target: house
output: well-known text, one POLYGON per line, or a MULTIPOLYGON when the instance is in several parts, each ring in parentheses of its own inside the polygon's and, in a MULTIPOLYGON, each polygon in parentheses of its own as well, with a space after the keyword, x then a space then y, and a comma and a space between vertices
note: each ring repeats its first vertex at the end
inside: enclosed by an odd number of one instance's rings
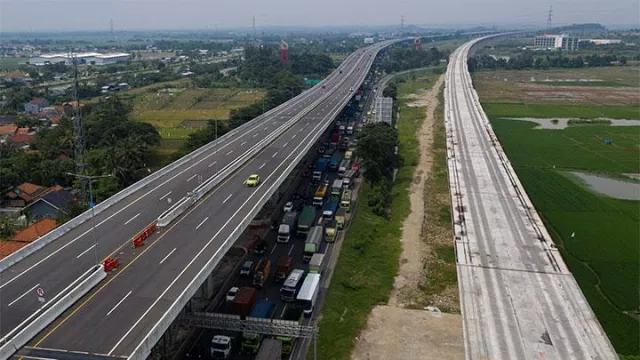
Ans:
POLYGON ((29 128, 18 128, 15 133, 15 135, 28 135, 30 131, 30 129, 29 128))
POLYGON ((35 114, 40 112, 45 108, 49 106, 49 104, 47 100, 43 98, 34 98, 29 102, 24 105, 25 113, 30 114, 35 114))
POLYGON ((45 235, 57 227, 57 223, 56 220, 47 218, 36 222, 35 223, 16 234, 11 240, 12 241, 25 243, 25 245, 32 242, 45 235))
POLYGON ((18 128, 15 124, 8 124, 4 125, 1 125, 0 128, 0 135, 15 135, 16 132, 18 128))
POLYGON ((24 134, 25 135, 20 135, 8 136, 7 141, 15 144, 22 147, 22 146, 26 146, 32 143, 36 140, 36 136, 32 135, 24 134))
POLYGON ((5 80, 6 82, 19 83, 23 83, 27 80, 27 75, 21 72, 11 72, 5 76, 5 80))
POLYGON ((21 206, 25 206, 41 196, 48 190, 44 187, 30 183, 25 182, 19 185, 12 191, 7 194, 7 197, 11 200, 22 200, 23 202, 21 206))
POLYGON ((53 190, 36 200, 27 206, 31 218, 38 221, 47 218, 54 219, 60 216, 69 214, 69 206, 75 201, 75 197, 68 191, 59 186, 55 186, 47 190, 53 190))

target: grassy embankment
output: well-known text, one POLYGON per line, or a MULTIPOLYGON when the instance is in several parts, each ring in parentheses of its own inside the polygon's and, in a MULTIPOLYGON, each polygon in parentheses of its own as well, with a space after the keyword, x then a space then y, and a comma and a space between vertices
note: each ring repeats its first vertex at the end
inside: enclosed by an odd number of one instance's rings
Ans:
MULTIPOLYGON (((355 337, 366 324, 367 318, 374 305, 387 303, 398 268, 398 262, 401 251, 401 225, 410 212, 409 188, 418 159, 419 152, 417 135, 424 118, 425 107, 413 108, 405 106, 411 99, 404 99, 400 108, 401 113, 398 125, 399 137, 399 152, 405 162, 399 170, 392 192, 391 218, 387 219, 374 215, 367 203, 370 189, 368 182, 364 183, 359 195, 356 212, 345 238, 333 276, 320 322, 319 359, 349 359, 355 337)), ((401 85, 398 92, 399 96, 431 87, 437 76, 430 73, 416 74, 417 80, 408 82, 401 85), (429 78, 428 82, 420 81, 429 78)))
POLYGON ((577 170, 620 177, 622 173, 640 173, 640 134, 637 127, 612 127, 604 125, 572 126, 563 130, 534 130, 535 123, 506 120, 499 117, 585 117, 638 118, 638 109, 624 106, 593 106, 530 104, 490 104, 483 104, 495 131, 519 177, 595 313, 618 353, 626 355, 640 355, 640 325, 636 312, 640 304, 638 293, 640 258, 639 240, 640 205, 638 201, 620 200, 596 194, 567 174, 567 170, 577 170), (606 145, 603 140, 607 138, 614 140, 612 145, 606 145))

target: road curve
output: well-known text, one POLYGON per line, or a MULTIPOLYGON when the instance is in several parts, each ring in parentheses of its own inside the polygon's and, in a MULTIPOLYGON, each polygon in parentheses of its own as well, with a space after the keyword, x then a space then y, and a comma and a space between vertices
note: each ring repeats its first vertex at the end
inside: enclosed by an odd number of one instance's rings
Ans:
POLYGON ((459 288, 467 359, 617 359, 616 353, 571 273, 567 268, 502 149, 479 102, 471 81, 466 62, 469 50, 479 39, 464 44, 451 55, 446 76, 445 103, 449 176, 452 199, 459 288))

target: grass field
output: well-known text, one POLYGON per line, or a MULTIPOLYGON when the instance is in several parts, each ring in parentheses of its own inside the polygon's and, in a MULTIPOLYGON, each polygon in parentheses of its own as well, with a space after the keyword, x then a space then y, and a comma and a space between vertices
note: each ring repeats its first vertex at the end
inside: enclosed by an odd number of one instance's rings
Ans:
MULTIPOLYGON (((354 345, 354 339, 366 324, 367 318, 374 305, 387 303, 399 265, 398 261, 401 253, 401 245, 400 241, 402 224, 410 211, 409 188, 418 159, 418 142, 416 134, 424 119, 424 108, 407 108, 411 112, 402 114, 398 124, 399 138, 399 152, 405 162, 399 170, 392 191, 393 199, 391 209, 391 219, 386 219, 375 215, 368 205, 369 185, 366 181, 360 191, 356 213, 347 232, 333 276, 320 322, 319 359, 349 359, 354 345)), ((399 89, 398 94, 409 94, 412 83, 405 83, 399 89)), ((413 89, 432 87, 433 81, 426 83, 415 83, 413 89)), ((428 75, 417 75, 417 79, 428 75)))
MULTIPOLYGON (((637 127, 581 126, 572 127, 562 130, 533 130, 534 123, 499 119, 498 116, 540 117, 570 117, 595 111, 593 108, 572 106, 552 106, 546 105, 541 108, 521 107, 514 116, 513 106, 496 106, 488 103, 487 111, 497 135, 526 190, 553 236, 556 243, 594 311, 618 352, 627 355, 639 355, 640 324, 634 313, 640 305, 638 293, 640 258, 639 237, 640 209, 639 202, 613 199, 593 193, 572 177, 565 174, 564 170, 574 169, 615 175, 640 172, 640 133, 637 127), (603 138, 613 138, 613 145, 604 145, 603 138)), ((628 110, 611 107, 607 116, 612 118, 616 111, 624 112, 628 110)))
POLYGON ((0 57, 0 74, 4 74, 10 71, 17 69, 20 63, 23 63, 29 60, 28 58, 24 58, 4 57, 0 57))
POLYGON ((637 106, 615 106, 593 105, 549 104, 538 104, 522 103, 518 104, 512 103, 484 102, 483 100, 482 105, 488 116, 493 117, 524 117, 547 118, 596 118, 603 117, 617 119, 640 119, 640 108, 637 106))

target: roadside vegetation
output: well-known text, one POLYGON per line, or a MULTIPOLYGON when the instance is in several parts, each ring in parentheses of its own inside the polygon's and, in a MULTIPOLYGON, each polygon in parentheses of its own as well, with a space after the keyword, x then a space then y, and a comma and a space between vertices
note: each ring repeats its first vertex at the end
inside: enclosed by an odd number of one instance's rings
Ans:
MULTIPOLYGON (((496 133, 521 181, 592 308, 618 353, 632 357, 640 355, 640 323, 637 312, 640 307, 638 295, 640 280, 640 250, 639 245, 640 201, 622 200, 595 193, 572 175, 569 171, 581 171, 621 179, 626 174, 640 174, 640 134, 635 126, 615 127, 603 122, 589 122, 589 126, 582 125, 586 120, 602 117, 624 119, 640 119, 637 105, 616 105, 615 96, 610 96, 617 88, 590 86, 588 91, 596 91, 601 100, 594 105, 584 104, 540 95, 540 98, 522 97, 519 104, 499 103, 500 99, 490 84, 474 73, 480 98, 496 133), (569 123, 570 127, 560 130, 539 130, 533 122, 508 120, 507 117, 565 118, 578 119, 569 123)), ((545 94, 552 94, 556 86, 546 86, 545 94)), ((574 70, 565 72, 564 77, 571 78, 574 70)), ((602 69, 594 69, 598 77, 603 76, 602 69)), ((589 75, 592 69, 580 71, 589 75)), ((504 76, 510 76, 511 72, 505 72, 504 76)))

